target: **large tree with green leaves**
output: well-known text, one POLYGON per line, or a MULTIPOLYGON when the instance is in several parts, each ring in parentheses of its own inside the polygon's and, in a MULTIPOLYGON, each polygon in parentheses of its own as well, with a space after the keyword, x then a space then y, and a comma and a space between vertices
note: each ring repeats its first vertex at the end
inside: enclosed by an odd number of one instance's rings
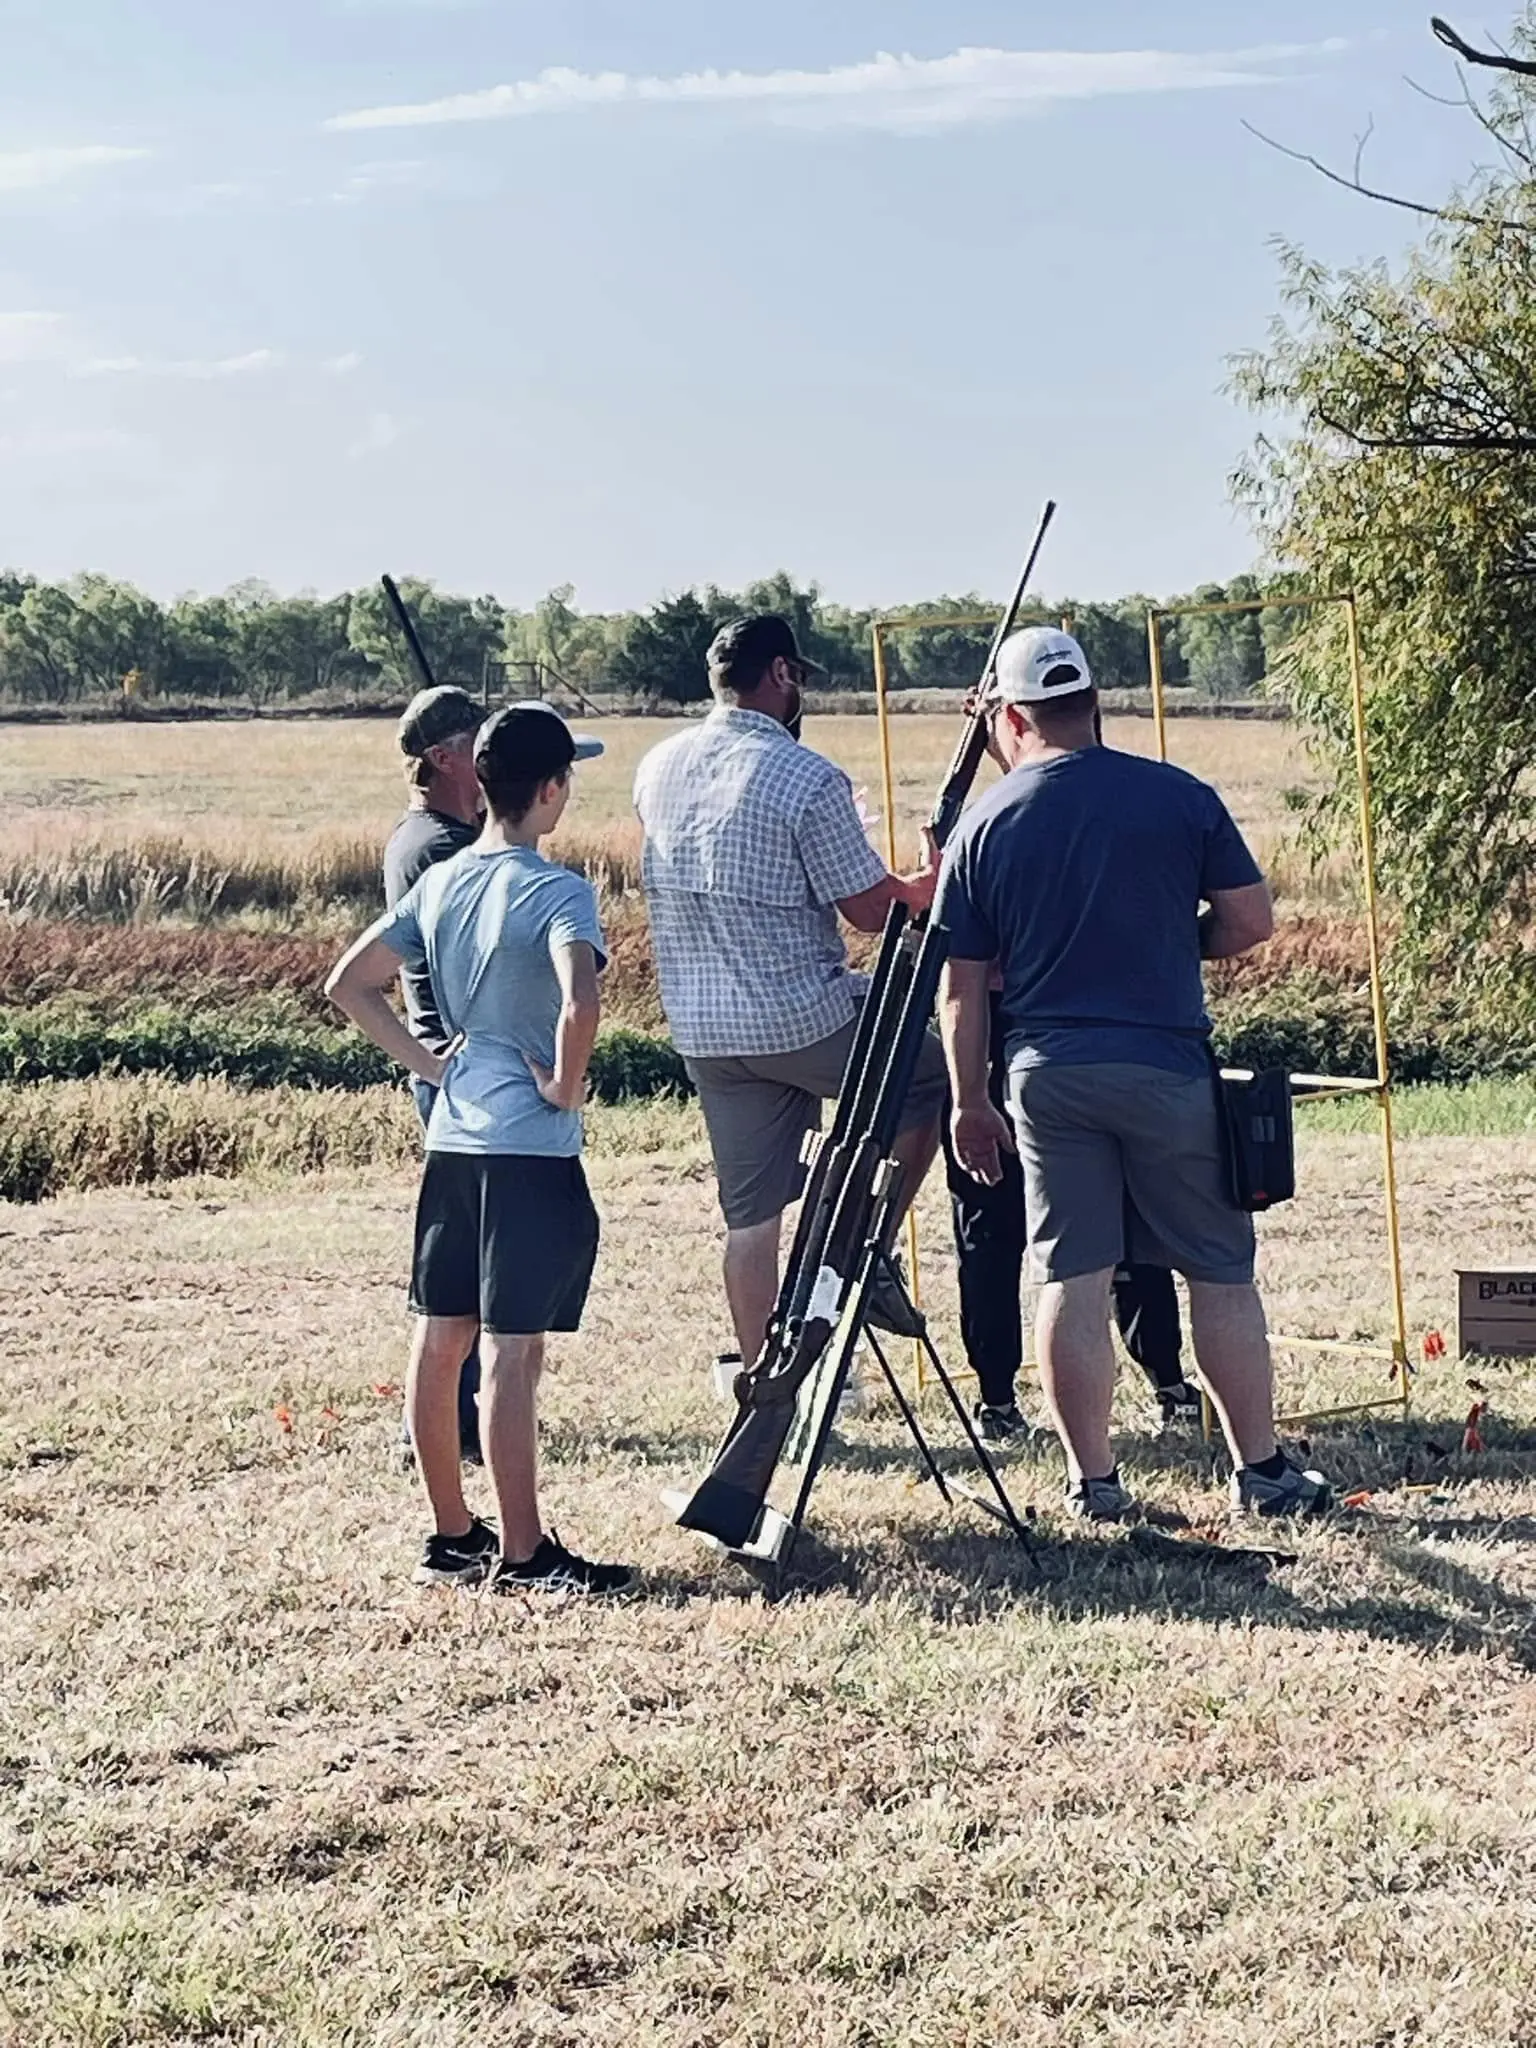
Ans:
MULTIPOLYGON (((1238 365, 1237 390, 1280 426, 1259 441, 1239 480, 1278 568, 1300 587, 1358 594, 1370 682, 1369 718, 1382 876, 1402 916, 1397 958, 1412 983, 1451 973, 1536 1000, 1536 954, 1529 943, 1536 887, 1536 409, 1536 81, 1499 63, 1506 73, 1486 100, 1464 93, 1489 157, 1443 204, 1368 191, 1359 173, 1338 181, 1427 216, 1422 240, 1405 260, 1330 273, 1294 248, 1283 251, 1285 308, 1265 348, 1238 365)), ((1340 765, 1337 814, 1351 791, 1348 674, 1341 613, 1322 609, 1285 646, 1283 684, 1324 748, 1340 765)), ((1514 33, 1517 50, 1536 50, 1536 0, 1528 0, 1514 33)))
POLYGON ((709 697, 706 657, 709 645, 720 626, 743 609, 738 599, 711 587, 701 593, 691 590, 662 601, 634 622, 622 648, 610 663, 610 680, 635 697, 653 703, 687 704, 709 697))

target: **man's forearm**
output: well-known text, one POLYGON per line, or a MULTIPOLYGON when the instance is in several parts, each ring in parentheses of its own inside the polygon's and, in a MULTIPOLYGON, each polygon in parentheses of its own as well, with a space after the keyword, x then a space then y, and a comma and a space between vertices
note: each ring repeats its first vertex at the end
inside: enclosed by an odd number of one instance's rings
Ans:
POLYGON ((332 989, 332 998, 355 1025, 380 1049, 419 1078, 435 1085, 438 1078, 437 1058, 412 1035, 390 1004, 383 989, 350 986, 344 980, 332 989))
POLYGON ((953 1098, 957 1107, 967 1107, 989 1100, 990 1007, 985 985, 974 986, 975 977, 967 976, 962 982, 952 974, 947 980, 941 1005, 940 1021, 953 1098))
POLYGON ((1209 907, 1198 919, 1200 956, 1205 961, 1218 961, 1237 957, 1265 943, 1269 934, 1246 927, 1235 929, 1224 920, 1218 910, 1209 907))
POLYGON ((600 1020, 601 1006, 597 1002, 567 1001, 562 1007, 556 1029, 554 1072, 555 1086, 568 1107, 577 1109, 583 1101, 588 1068, 600 1020))

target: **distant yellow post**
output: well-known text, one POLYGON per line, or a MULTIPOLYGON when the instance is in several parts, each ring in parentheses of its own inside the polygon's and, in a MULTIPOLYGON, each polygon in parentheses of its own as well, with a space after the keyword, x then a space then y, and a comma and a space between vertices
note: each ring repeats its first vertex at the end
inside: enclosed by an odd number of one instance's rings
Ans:
POLYGON ((886 856, 888 865, 894 873, 897 861, 892 748, 888 696, 888 683, 882 622, 876 621, 873 627, 873 657, 885 817, 886 856))
POLYGON ((1161 615, 1155 611, 1148 611, 1148 637, 1149 667, 1158 759, 1165 762, 1168 758, 1166 724, 1166 714, 1161 642, 1161 615))
POLYGON ((1406 1409, 1411 1395, 1389 1058, 1388 1031, 1382 958, 1364 672, 1357 602, 1351 593, 1344 603, 1348 641, 1353 723, 1358 785, 1363 884, 1383 1154, 1383 1173, 1394 1320, 1393 1351, 1400 1393, 1406 1409))
MULTIPOLYGON (((882 624, 878 619, 873 626, 873 659, 880 747, 887 865, 895 873, 898 860, 895 809, 895 791, 888 697, 888 684, 882 624)), ((911 1296, 915 1304, 921 1306, 920 1243, 915 1203, 907 1213, 906 1234, 911 1296)), ((926 1384, 926 1355, 920 1342, 913 1339, 913 1355, 917 1389, 920 1395, 926 1384)))

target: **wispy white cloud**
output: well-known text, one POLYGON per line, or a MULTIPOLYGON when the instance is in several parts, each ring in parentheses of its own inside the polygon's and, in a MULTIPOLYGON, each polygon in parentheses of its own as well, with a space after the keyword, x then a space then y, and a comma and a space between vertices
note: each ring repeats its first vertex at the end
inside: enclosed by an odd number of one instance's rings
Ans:
POLYGON ((140 375, 206 381, 259 374, 283 367, 287 359, 279 352, 270 348, 259 348, 228 357, 208 359, 158 359, 130 356, 85 358, 71 365, 73 373, 79 376, 96 377, 120 375, 140 375))
POLYGON ((1023 51, 965 47, 936 60, 882 53, 866 62, 821 70, 705 71, 659 76, 549 68, 532 78, 428 101, 358 110, 334 116, 324 126, 334 131, 378 130, 495 120, 628 106, 727 104, 801 122, 922 131, 970 122, 1013 118, 1056 102, 1108 96, 1235 88, 1268 82, 1281 66, 1343 51, 1344 40, 1310 44, 1271 45, 1228 53, 1023 51))
POLYGON ((341 184, 327 195, 332 204, 358 204, 379 191, 402 191, 435 182, 434 167, 419 159, 389 159, 356 165, 346 176, 341 184))
POLYGON ((363 431, 347 450, 348 459, 355 461, 384 452, 396 445, 406 431, 405 427, 389 413, 379 412, 371 415, 363 431))
POLYGON ((321 367, 326 374, 337 376, 346 376, 354 373, 361 367, 363 359, 358 351, 349 351, 326 359, 322 362, 321 367))
POLYGON ((102 145, 0 151, 0 193, 36 190, 87 174, 146 159, 152 154, 147 149, 102 145))

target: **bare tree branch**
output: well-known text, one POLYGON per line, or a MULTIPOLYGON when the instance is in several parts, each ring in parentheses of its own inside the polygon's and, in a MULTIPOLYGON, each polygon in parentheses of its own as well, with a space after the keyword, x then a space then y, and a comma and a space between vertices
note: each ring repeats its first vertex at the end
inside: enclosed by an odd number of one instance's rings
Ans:
POLYGON ((1443 223, 1483 227, 1499 232, 1529 237, 1536 232, 1536 226, 1491 215, 1470 213, 1442 208, 1366 186, 1359 180, 1357 155, 1357 176, 1350 177, 1332 168, 1314 156, 1282 144, 1247 121, 1242 124, 1259 140, 1288 158, 1308 166, 1328 180, 1363 197, 1443 223))
POLYGON ((1432 104, 1455 111, 1466 111, 1473 117, 1496 144, 1515 160, 1536 172, 1536 157, 1531 148, 1531 132, 1528 118, 1522 113, 1522 129, 1528 147, 1523 148, 1502 131, 1473 96, 1463 72, 1457 71, 1462 94, 1455 98, 1432 92, 1409 76, 1403 81, 1420 97, 1432 104))
POLYGON ((1476 66, 1501 70, 1515 75, 1536 77, 1536 61, 1524 60, 1497 53, 1480 51, 1468 44, 1449 24, 1439 17, 1432 17, 1430 26, 1439 41, 1452 50, 1465 61, 1476 66))

